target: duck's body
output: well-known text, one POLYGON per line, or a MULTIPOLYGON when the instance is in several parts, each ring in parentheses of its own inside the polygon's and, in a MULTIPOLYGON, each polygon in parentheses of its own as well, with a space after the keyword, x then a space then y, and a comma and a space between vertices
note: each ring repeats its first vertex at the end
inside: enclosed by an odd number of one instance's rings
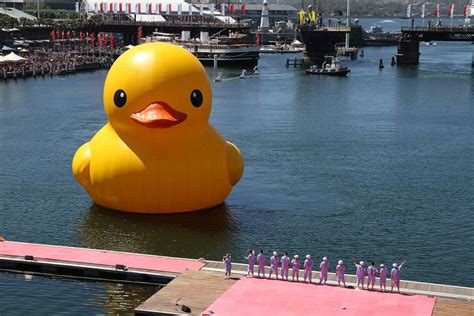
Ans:
POLYGON ((169 213, 186 212, 209 208, 222 203, 230 192, 234 184, 238 182, 243 171, 243 159, 236 146, 224 140, 207 122, 193 123, 190 111, 196 110, 180 106, 181 100, 164 100, 171 105, 160 106, 164 98, 153 96, 145 104, 151 103, 152 113, 147 115, 156 121, 163 111, 162 107, 168 108, 174 106, 174 110, 169 110, 170 114, 164 112, 164 119, 160 119, 158 128, 143 121, 147 114, 139 115, 133 114, 144 107, 141 105, 119 117, 126 123, 118 122, 117 127, 108 122, 90 141, 79 148, 73 160, 73 173, 80 184, 84 187, 95 203, 109 208, 131 212, 150 213, 169 213), (185 113, 181 122, 175 123, 175 110, 185 113), (136 117, 141 120, 138 124, 136 117))

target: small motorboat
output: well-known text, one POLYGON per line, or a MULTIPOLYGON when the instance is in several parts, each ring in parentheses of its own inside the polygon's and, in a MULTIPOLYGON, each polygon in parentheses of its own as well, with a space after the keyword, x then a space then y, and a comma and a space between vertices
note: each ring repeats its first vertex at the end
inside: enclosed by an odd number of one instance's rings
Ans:
POLYGON ((322 65, 320 69, 316 64, 312 66, 306 70, 307 74, 317 75, 340 76, 346 76, 351 71, 348 67, 342 64, 338 58, 331 56, 326 57, 326 61, 322 65))

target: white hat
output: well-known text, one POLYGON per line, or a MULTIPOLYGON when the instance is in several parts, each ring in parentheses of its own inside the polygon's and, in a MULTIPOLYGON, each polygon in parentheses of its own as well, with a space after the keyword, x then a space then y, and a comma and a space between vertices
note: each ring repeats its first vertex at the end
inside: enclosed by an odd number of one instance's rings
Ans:
POLYGON ((307 259, 310 259, 311 257, 308 253, 306 256, 307 259))
POLYGON ((393 267, 396 268, 398 268, 398 264, 397 263, 393 263, 393 267))
POLYGON ((360 261, 359 265, 360 263, 360 265, 364 265, 364 261, 360 261))
POLYGON ((323 257, 323 260, 326 261, 328 260, 327 257, 323 257))
POLYGON ((344 261, 340 260, 339 259, 338 264, 343 264, 343 262, 344 261))
POLYGON ((380 263, 380 267, 384 267, 384 266, 383 262, 381 265, 380 263))
POLYGON ((278 254, 275 250, 273 253, 273 256, 277 256, 278 254))
POLYGON ((298 255, 294 255, 294 258, 297 259, 300 257, 298 255))

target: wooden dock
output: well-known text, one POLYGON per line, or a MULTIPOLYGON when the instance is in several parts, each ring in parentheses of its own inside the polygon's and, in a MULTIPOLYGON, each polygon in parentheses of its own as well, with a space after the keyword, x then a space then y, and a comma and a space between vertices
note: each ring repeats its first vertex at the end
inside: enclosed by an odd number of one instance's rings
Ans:
MULTIPOLYGON (((171 282, 135 309, 135 315, 212 315, 209 313, 203 313, 239 280, 239 276, 229 279, 224 279, 223 273, 205 271, 203 270, 198 271, 190 270, 178 276, 171 282), (191 311, 189 314, 182 311, 182 305, 189 307, 191 311)), ((433 313, 426 313, 426 315, 441 316, 470 316, 474 315, 474 302, 471 300, 462 300, 443 298, 437 298, 434 306, 433 313)), ((324 291, 334 290, 342 292, 344 290, 336 286, 327 287, 293 282, 262 279, 255 279, 255 282, 269 282, 276 288, 288 288, 286 296, 299 295, 303 292, 299 293, 290 289, 290 287, 296 284, 303 286, 313 287, 324 291)), ((414 296, 407 294, 403 295, 388 293, 384 294, 377 292, 363 291, 370 294, 376 294, 380 297, 383 296, 385 301, 392 301, 392 305, 395 298, 406 299, 414 296)), ((346 295, 356 295, 356 291, 346 289, 346 295)), ((263 298, 264 305, 269 303, 269 297, 263 298)), ((258 296, 262 291, 257 291, 254 293, 258 296)), ((232 312, 226 314, 232 315, 232 312)), ((421 297, 427 296, 417 295, 421 297)))
MULTIPOLYGON (((137 315, 166 315, 183 313, 180 308, 186 304, 194 315, 198 315, 204 311, 237 282, 247 271, 247 264, 232 263, 232 279, 224 279, 224 262, 167 257, 103 250, 14 242, 0 240, 0 271, 66 276, 90 279, 138 283, 157 283, 167 285, 137 308, 137 315)), ((460 315, 474 315, 474 288, 401 280, 401 293, 410 296, 437 297, 433 311, 434 316, 460 315)), ((329 273, 328 285, 333 289, 337 285, 334 273, 329 273)), ((354 275, 346 275, 346 284, 354 287, 356 279, 354 275)), ((300 285, 285 281, 269 281, 273 284, 280 286, 300 285)), ((313 271, 312 276, 313 282, 319 281, 319 271, 313 271)), ((386 294, 378 293, 378 295, 387 295, 387 298, 399 296, 396 294, 386 294)), ((356 295, 350 289, 344 295, 356 295)), ((300 269, 300 281, 304 278, 300 269)), ((266 270, 268 276, 268 266, 266 270)))
POLYGON ((185 314, 182 310, 183 305, 189 307, 191 312, 186 315, 201 315, 201 313, 235 283, 239 278, 224 279, 223 274, 214 272, 188 270, 167 285, 135 309, 135 315, 168 315, 185 314))
POLYGON ((295 67, 305 67, 306 65, 305 60, 300 58, 301 59, 296 58, 292 59, 288 58, 287 59, 285 63, 285 67, 288 68, 291 66, 295 67))

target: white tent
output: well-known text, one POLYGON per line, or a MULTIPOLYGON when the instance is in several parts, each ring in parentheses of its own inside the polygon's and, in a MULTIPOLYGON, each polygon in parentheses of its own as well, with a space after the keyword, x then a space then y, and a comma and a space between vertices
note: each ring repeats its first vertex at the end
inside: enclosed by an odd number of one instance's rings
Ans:
POLYGON ((6 51, 12 51, 15 49, 10 47, 9 47, 5 45, 4 45, 1 50, 6 51))
POLYGON ((202 15, 207 16, 211 15, 216 17, 222 21, 228 23, 237 23, 231 16, 223 16, 221 11, 220 11, 212 4, 211 9, 206 7, 210 5, 198 4, 193 5, 183 0, 86 0, 85 10, 89 13, 96 14, 121 13, 133 15, 136 21, 145 22, 165 22, 166 20, 162 15, 176 15, 189 16, 190 12, 193 15, 202 15))
POLYGON ((26 61, 27 59, 17 55, 15 53, 11 52, 11 53, 3 57, 2 62, 14 62, 12 63, 26 61))
MULTIPOLYGON (((188 14, 190 4, 189 4, 182 0, 109 0, 86 0, 86 9, 88 12, 105 13, 120 13, 118 12, 133 14, 157 14, 176 13, 180 10, 183 15, 188 14), (160 10, 161 8, 161 12, 157 12, 160 10)), ((197 8, 193 7, 193 12, 198 12, 197 8)))

